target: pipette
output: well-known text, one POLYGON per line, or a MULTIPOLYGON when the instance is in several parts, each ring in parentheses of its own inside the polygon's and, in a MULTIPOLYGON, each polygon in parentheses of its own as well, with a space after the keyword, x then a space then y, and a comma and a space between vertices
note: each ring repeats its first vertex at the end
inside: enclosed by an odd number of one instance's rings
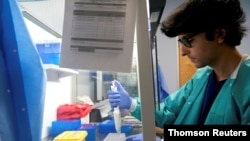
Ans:
MULTIPOLYGON (((120 111, 119 106, 115 106, 117 107, 114 107, 114 112, 113 113, 115 125, 116 132, 120 134, 121 132, 121 115, 120 111)), ((114 83, 112 83, 111 88, 113 91, 117 91, 117 88, 114 83)))

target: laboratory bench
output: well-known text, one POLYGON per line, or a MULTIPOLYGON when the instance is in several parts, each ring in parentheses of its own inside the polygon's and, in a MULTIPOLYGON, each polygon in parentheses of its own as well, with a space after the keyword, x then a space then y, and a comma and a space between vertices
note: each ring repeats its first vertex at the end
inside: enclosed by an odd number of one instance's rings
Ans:
MULTIPOLYGON (((96 136, 95 140, 84 140, 87 141, 103 141, 106 137, 108 134, 102 134, 97 132, 99 131, 96 132, 96 136)), ((142 129, 141 131, 141 128, 134 128, 132 133, 128 134, 124 134, 127 136, 125 137, 136 134, 141 133, 142 129)), ((50 137, 48 137, 42 140, 43 141, 53 141, 54 138, 50 137)))
MULTIPOLYGON (((107 119, 102 122, 96 122, 88 124, 88 125, 93 124, 91 125, 95 125, 94 132, 94 135, 93 132, 94 131, 89 131, 88 129, 85 130, 80 128, 80 129, 76 131, 78 131, 82 130, 85 131, 90 132, 87 134, 91 136, 92 136, 91 139, 88 139, 88 136, 86 137, 85 141, 102 141, 106 138, 109 133, 115 133, 114 125, 112 128, 112 120, 107 119), (95 136, 94 138, 93 140, 93 135, 94 136, 95 136)), ((121 127, 121 132, 125 134, 126 137, 131 135, 138 134, 142 132, 142 126, 141 121, 140 121, 135 118, 131 116, 127 116, 127 117, 123 119, 121 127)), ((55 137, 53 137, 49 136, 49 137, 43 139, 42 141, 53 141, 55 137)))

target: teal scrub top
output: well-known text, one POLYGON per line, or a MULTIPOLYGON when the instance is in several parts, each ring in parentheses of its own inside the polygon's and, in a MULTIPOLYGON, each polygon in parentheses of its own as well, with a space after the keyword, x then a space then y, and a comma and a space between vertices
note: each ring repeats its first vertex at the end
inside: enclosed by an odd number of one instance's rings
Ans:
MULTIPOLYGON (((206 125, 227 125, 238 124, 236 125, 250 124, 250 74, 249 76, 250 68, 250 57, 246 57, 237 68, 231 76, 227 79, 214 101, 209 111, 204 123, 206 125)), ((160 109, 155 111, 155 118, 156 126, 164 128, 164 124, 189 125, 195 125, 199 124, 200 114, 204 96, 206 87, 210 73, 212 73, 212 69, 208 66, 203 68, 198 69, 191 79, 177 91, 169 95, 164 102, 161 103, 160 109)), ((137 100, 137 105, 135 109, 131 114, 137 118, 141 120, 141 106, 139 100, 137 100)))

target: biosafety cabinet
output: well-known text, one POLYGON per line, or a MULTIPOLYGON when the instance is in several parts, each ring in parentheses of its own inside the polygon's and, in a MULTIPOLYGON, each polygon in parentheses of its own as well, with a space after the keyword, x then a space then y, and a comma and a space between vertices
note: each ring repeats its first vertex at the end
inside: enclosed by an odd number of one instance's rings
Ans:
POLYGON ((149 141, 154 140, 155 136, 154 111, 156 107, 157 95, 157 77, 156 73, 157 69, 156 33, 166 1, 164 0, 112 0, 108 1, 102 0, 40 0, 19 0, 18 3, 30 33, 43 63, 47 76, 46 93, 44 107, 42 135, 41 139, 46 140, 50 136, 52 122, 56 120, 56 113, 59 106, 65 104, 73 104, 83 97, 88 96, 95 104, 107 100, 106 92, 110 87, 111 81, 115 79, 121 82, 132 97, 140 97, 142 108, 142 124, 140 132, 143 132, 144 140, 149 141))

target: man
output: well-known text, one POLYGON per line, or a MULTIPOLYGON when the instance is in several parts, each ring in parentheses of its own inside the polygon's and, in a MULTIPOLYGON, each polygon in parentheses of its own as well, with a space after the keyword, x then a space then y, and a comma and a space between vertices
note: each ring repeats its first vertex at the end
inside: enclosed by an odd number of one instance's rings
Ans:
MULTIPOLYGON (((246 28, 242 26, 245 21, 245 14, 241 7, 239 0, 188 0, 176 8, 173 12, 162 24, 161 31, 168 37, 177 37, 181 47, 182 55, 188 57, 194 64, 198 68, 196 72, 189 81, 178 90, 169 96, 161 105, 161 109, 155 111, 156 126, 162 127, 166 124, 172 124, 207 125, 218 124, 223 125, 236 124, 241 125, 246 124, 250 124, 250 63, 250 57, 242 54, 237 50, 236 46, 240 45, 242 39, 245 34, 246 28)), ((113 101, 112 105, 118 105, 122 108, 129 109, 132 115, 140 119, 140 103, 129 97, 128 93, 123 88, 120 84, 116 82, 118 91, 108 91, 110 101, 113 101), (120 100, 122 98, 127 100, 120 100)))

